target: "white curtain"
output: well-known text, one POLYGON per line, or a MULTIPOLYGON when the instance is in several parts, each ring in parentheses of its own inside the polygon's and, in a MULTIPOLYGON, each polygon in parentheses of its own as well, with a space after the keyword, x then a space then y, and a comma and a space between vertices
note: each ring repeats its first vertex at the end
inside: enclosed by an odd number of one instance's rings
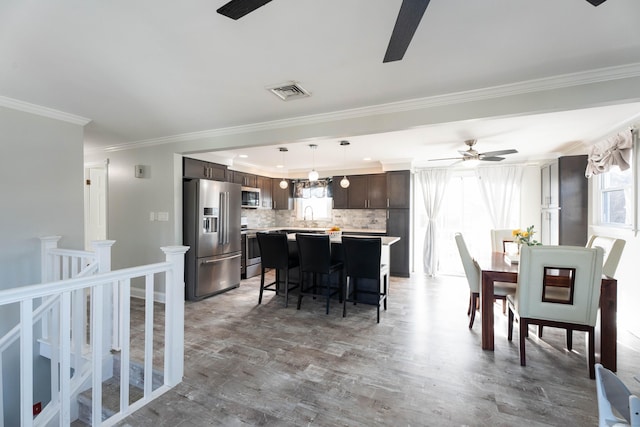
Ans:
POLYGON ((517 228, 520 214, 520 191, 523 172, 523 167, 516 165, 512 166, 488 167, 481 167, 476 169, 476 175, 481 191, 482 196, 489 213, 494 229, 517 228))
POLYGON ((618 166, 622 172, 630 167, 632 144, 632 131, 626 131, 618 134, 613 137, 592 146, 588 159, 585 175, 588 179, 597 174, 608 172, 613 165, 618 166))
POLYGON ((423 255, 424 271, 430 276, 434 276, 437 269, 436 230, 436 221, 440 211, 444 194, 450 177, 450 173, 448 169, 426 169, 418 172, 417 176, 422 188, 423 198, 428 221, 426 229, 423 251, 423 255))

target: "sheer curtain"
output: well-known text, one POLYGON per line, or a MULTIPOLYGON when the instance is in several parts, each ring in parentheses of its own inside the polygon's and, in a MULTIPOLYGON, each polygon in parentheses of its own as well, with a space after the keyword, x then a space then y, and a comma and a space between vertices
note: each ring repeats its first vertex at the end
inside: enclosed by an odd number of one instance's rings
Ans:
POLYGON ((520 215, 520 190, 523 172, 523 167, 516 165, 512 166, 488 167, 477 168, 476 173, 482 196, 489 213, 494 229, 517 228, 520 215))
POLYGON ((416 174, 421 185, 425 209, 428 217, 428 221, 425 233, 425 237, 423 251, 423 257, 424 271, 430 276, 434 276, 437 270, 436 229, 436 221, 440 212, 443 198, 450 176, 450 171, 447 169, 426 169, 420 171, 416 174))

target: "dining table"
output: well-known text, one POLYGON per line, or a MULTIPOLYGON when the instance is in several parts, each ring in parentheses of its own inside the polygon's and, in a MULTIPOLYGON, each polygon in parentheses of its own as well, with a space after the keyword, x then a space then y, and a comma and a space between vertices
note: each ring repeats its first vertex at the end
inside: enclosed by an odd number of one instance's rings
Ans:
MULTIPOLYGON (((494 282, 502 282, 517 283, 519 263, 515 262, 510 262, 508 257, 502 252, 492 252, 490 256, 477 259, 481 269, 481 306, 482 350, 494 351, 494 282)), ((596 352, 596 360, 608 369, 615 372, 617 368, 617 279, 603 275, 601 283, 600 304, 595 336, 596 352)))

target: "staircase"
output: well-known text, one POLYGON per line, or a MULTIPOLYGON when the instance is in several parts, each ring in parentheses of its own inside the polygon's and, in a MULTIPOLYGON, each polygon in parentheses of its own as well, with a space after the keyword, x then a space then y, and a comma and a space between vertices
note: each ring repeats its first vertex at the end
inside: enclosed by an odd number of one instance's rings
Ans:
POLYGON ((42 239, 42 284, 10 288, 0 291, 0 309, 18 307, 15 326, 0 339, 0 426, 19 425, 23 427, 84 425, 101 426, 113 425, 181 382, 183 372, 184 332, 184 255, 188 247, 178 246, 160 248, 167 259, 163 262, 114 271, 110 271, 110 248, 114 241, 96 242, 96 253, 56 248, 59 236, 42 239), (139 319, 132 321, 131 282, 144 286, 144 299, 135 310, 140 313, 139 319), (40 395, 44 383, 49 389, 50 401, 41 401, 42 411, 34 417, 34 396, 40 395), (52 375, 42 378, 34 368, 34 361, 43 362, 39 356, 45 356, 52 375), (156 282, 164 283, 166 303, 154 305, 154 291, 156 282), (19 372, 19 381, 2 378, 3 372, 19 372), (18 360, 2 356, 19 347, 18 360), (133 362, 130 343, 136 344, 134 357, 143 363, 133 362), (162 345, 153 344, 156 337, 162 337, 162 345), (162 372, 156 369, 162 364, 162 372))

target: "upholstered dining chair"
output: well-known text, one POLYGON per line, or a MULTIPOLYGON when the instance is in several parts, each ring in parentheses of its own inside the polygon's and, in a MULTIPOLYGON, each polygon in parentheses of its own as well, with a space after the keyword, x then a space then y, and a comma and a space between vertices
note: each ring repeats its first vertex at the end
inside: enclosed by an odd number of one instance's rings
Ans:
POLYGON ((512 229, 492 229, 491 232, 492 252, 506 252, 505 242, 506 243, 514 241, 512 229))
MULTIPOLYGON (((455 233, 455 239, 469 286, 470 290, 469 305, 467 315, 470 316, 469 327, 472 329, 480 295, 481 281, 481 269, 477 262, 471 256, 461 233, 455 233)), ((494 298, 504 300, 506 296, 515 292, 516 284, 497 282, 494 285, 494 298)))
POLYGON ((640 398, 632 394, 625 384, 611 371, 605 368, 600 364, 596 364, 595 367, 599 420, 599 427, 622 426, 628 425, 636 427, 640 425, 640 398))
POLYGON ((384 310, 387 310, 387 305, 389 266, 381 263, 381 254, 382 246, 380 237, 372 238, 342 236, 342 243, 346 277, 343 304, 343 317, 346 317, 346 307, 348 302, 376 305, 377 309, 377 323, 380 323, 380 305, 383 304, 384 310), (369 286, 358 286, 361 279, 375 283, 375 287, 369 286))
POLYGON ((567 347, 570 351, 572 345, 571 332, 575 330, 585 331, 588 336, 588 365, 590 378, 595 378, 595 339, 594 334, 600 295, 603 252, 602 248, 588 248, 568 246, 525 246, 521 247, 518 281, 515 295, 507 295, 508 309, 508 340, 512 341, 514 317, 519 319, 519 341, 520 365, 526 367, 525 339, 528 335, 528 327, 531 324, 567 329, 567 347))
POLYGON ((281 290, 284 292, 284 303, 286 308, 288 306, 289 292, 297 288, 299 284, 297 279, 296 281, 290 281, 290 270, 299 266, 298 256, 295 252, 290 250, 286 233, 276 232, 258 232, 256 234, 261 256, 261 279, 259 297, 259 304, 261 304, 264 289, 277 292, 279 284, 281 280, 281 274, 284 274, 284 283, 281 290), (267 269, 275 269, 275 279, 272 283, 265 284, 265 274, 267 269))
POLYGON ((610 277, 615 277, 615 273, 618 265, 626 242, 622 239, 602 236, 592 235, 589 239, 586 247, 590 248, 595 247, 601 247, 604 252, 604 256, 602 273, 610 277))
POLYGON ((342 301, 343 275, 344 263, 340 260, 332 259, 330 237, 328 234, 313 234, 297 233, 296 236, 300 266, 300 284, 297 309, 300 309, 303 296, 308 295, 315 297, 324 295, 326 298, 326 314, 329 314, 330 302, 331 297, 337 294, 341 303, 342 301), (331 277, 332 273, 340 273, 337 285, 332 284, 331 277), (311 277, 311 284, 306 282, 311 277))

